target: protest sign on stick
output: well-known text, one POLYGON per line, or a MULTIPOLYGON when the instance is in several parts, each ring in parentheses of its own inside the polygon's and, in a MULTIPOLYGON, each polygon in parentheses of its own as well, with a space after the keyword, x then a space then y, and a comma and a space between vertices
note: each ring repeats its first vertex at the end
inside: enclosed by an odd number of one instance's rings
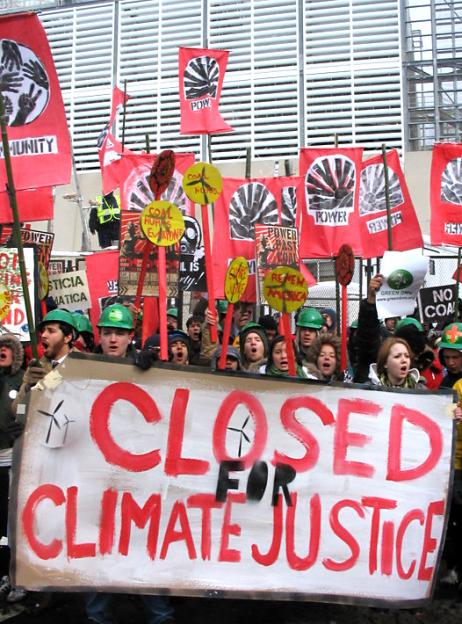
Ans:
POLYGON ((226 366, 226 360, 232 320, 234 309, 234 304, 238 302, 246 289, 249 275, 249 270, 247 260, 242 257, 236 257, 230 264, 226 276, 224 293, 229 304, 227 308, 224 326, 222 344, 222 350, 218 365, 220 369, 224 370, 226 366))
POLYGON ((348 308, 347 287, 351 281, 354 273, 355 263, 353 249, 348 244, 343 244, 340 248, 336 258, 335 265, 336 273, 338 282, 342 287, 341 296, 342 302, 341 325, 341 370, 345 372, 347 365, 347 312, 348 308))
MULTIPOLYGON (((193 165, 185 172, 183 185, 186 194, 193 201, 201 205, 201 214, 204 240, 204 244, 206 268, 206 276, 208 295, 208 307, 211 314, 216 318, 216 310, 214 300, 214 288, 213 271, 210 230, 208 210, 208 204, 214 202, 219 196, 222 190, 222 178, 218 169, 209 163, 200 162, 193 165)), ((210 325, 210 334, 213 342, 217 342, 218 338, 217 329, 216 325, 210 325)))
POLYGON ((263 285, 264 295, 270 306, 282 313, 282 321, 288 358, 289 371, 289 375, 296 376, 296 366, 290 324, 290 313, 295 311, 305 303, 308 292, 307 284, 302 274, 297 270, 290 267, 282 266, 268 272, 265 277, 263 285))
POLYGON ((241 374, 213 373, 185 368, 180 372, 162 364, 142 373, 123 359, 72 353, 60 367, 60 377, 45 377, 45 391, 31 390, 25 429, 13 472, 11 531, 13 582, 32 590, 103 591, 209 596, 215 591, 225 596, 339 602, 400 607, 416 606, 431 600, 443 544, 452 472, 453 420, 447 415, 453 403, 452 392, 395 391, 241 374), (49 420, 42 412, 55 415, 59 428, 49 420))
POLYGON ((140 221, 142 230, 146 237, 143 253, 141 269, 135 299, 135 313, 137 318, 140 305, 146 271, 152 242, 158 246, 159 307, 161 348, 161 359, 168 360, 168 355, 166 312, 167 308, 166 261, 164 243, 153 242, 163 238, 162 225, 167 228, 168 214, 168 209, 164 204, 174 205, 163 201, 164 206, 160 208, 160 196, 168 186, 175 170, 175 156, 173 151, 165 150, 158 155, 153 164, 148 179, 148 184, 155 197, 155 201, 148 204, 144 209, 140 221), (152 237, 146 235, 147 231, 152 233, 152 237), (146 225, 146 232, 143 226, 146 225), (154 217, 157 213, 158 218, 154 217))

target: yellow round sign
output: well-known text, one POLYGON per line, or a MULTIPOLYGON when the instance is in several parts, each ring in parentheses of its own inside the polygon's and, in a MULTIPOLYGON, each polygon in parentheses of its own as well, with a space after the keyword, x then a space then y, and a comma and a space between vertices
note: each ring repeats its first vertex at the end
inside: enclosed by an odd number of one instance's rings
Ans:
POLYGON ((239 301, 243 294, 247 286, 249 274, 249 269, 247 260, 243 257, 236 257, 230 264, 226 272, 224 293, 227 301, 233 304, 239 301))
POLYGON ((221 174, 218 169, 209 163, 199 162, 188 168, 184 174, 183 179, 183 189, 190 200, 201 205, 212 203, 218 198, 222 190, 222 179, 221 174))
POLYGON ((49 280, 47 271, 43 263, 40 260, 38 263, 38 298, 41 300, 45 299, 48 293, 49 289, 49 280))
POLYGON ((295 311, 305 303, 308 292, 307 284, 302 274, 297 270, 291 267, 285 266, 280 266, 273 270, 269 270, 264 279, 264 294, 269 306, 283 313, 289 313, 295 311))
POLYGON ((0 321, 3 321, 7 316, 10 310, 10 307, 13 302, 13 297, 9 290, 4 286, 0 284, 0 321))
POLYGON ((167 201, 160 200, 158 201, 153 201, 144 208, 141 214, 140 221, 141 228, 147 239, 155 245, 165 247, 172 245, 178 242, 183 235, 185 227, 183 215, 178 207, 174 204, 167 201))

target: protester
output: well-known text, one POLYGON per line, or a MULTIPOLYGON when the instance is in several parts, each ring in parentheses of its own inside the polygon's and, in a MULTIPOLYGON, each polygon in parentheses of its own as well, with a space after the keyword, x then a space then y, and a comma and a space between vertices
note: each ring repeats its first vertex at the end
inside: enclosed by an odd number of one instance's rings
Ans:
POLYGON ((337 323, 337 315, 335 311, 331 308, 324 308, 320 311, 324 321, 322 327, 320 331, 323 333, 333 333, 336 331, 337 323))
POLYGON ((425 382, 416 368, 411 368, 411 363, 413 354, 409 345, 405 340, 399 337, 393 336, 386 339, 380 347, 376 363, 371 364, 369 378, 372 384, 388 387, 410 388, 425 387, 425 382))
POLYGON ((43 320, 39 325, 40 336, 40 342, 43 349, 43 355, 39 361, 32 359, 24 374, 23 381, 17 396, 14 401, 14 408, 16 412, 18 405, 25 402, 26 393, 40 381, 54 368, 63 362, 70 352, 72 348, 72 344, 78 334, 73 315, 68 311, 60 309, 54 309, 46 314, 43 320))
MULTIPOLYGON (((11 333, 0 334, 0 537, 7 537, 10 474, 12 462, 12 449, 16 433, 20 433, 22 428, 16 429, 12 404, 22 383, 24 372, 22 367, 24 356, 23 348, 18 338, 11 333)), ((25 590, 14 588, 10 585, 9 573, 10 549, 8 545, 2 545, 0 549, 0 598, 5 598, 7 602, 16 602, 24 598, 26 594, 25 590)))
MULTIPOLYGON (((238 350, 232 346, 228 346, 227 349, 225 370, 230 371, 237 371, 241 370, 241 356, 238 350)), ((212 370, 218 370, 218 363, 221 356, 223 347, 220 345, 216 350, 213 355, 211 364, 212 370)))
MULTIPOLYGON (((100 341, 99 351, 108 356, 115 358, 123 358, 132 357, 134 364, 142 368, 149 360, 149 354, 145 362, 135 351, 132 344, 134 332, 134 319, 129 309, 125 306, 118 304, 114 304, 104 309, 97 323, 100 334, 100 341)), ((114 620, 111 610, 114 594, 90 592, 85 595, 85 603, 86 613, 89 621, 99 624, 112 624, 114 620)), ((165 624, 174 622, 174 612, 167 596, 158 595, 140 595, 148 616, 148 624, 165 624)))
MULTIPOLYGON (((271 341, 269 348, 268 363, 260 368, 260 372, 264 373, 271 376, 280 377, 284 377, 289 376, 289 362, 287 350, 286 340, 284 336, 278 335, 271 341)), ((306 378, 307 374, 301 365, 296 364, 296 377, 306 378)))
POLYGON ((178 327, 178 309, 173 307, 168 309, 166 315, 167 319, 167 331, 170 332, 176 330, 178 327))
POLYGON ((344 374, 340 367, 341 359, 341 343, 340 338, 330 333, 321 333, 314 341, 310 347, 307 354, 307 362, 306 369, 308 374, 317 379, 324 381, 344 381, 344 374))
MULTIPOLYGON (((454 477, 451 506, 443 557, 447 570, 441 581, 444 584, 458 584, 462 579, 462 560, 461 556, 462 550, 462 424, 459 420, 456 425, 456 438, 454 460, 454 477)), ((439 357, 441 362, 446 368, 440 388, 452 388, 457 392, 459 409, 462 405, 462 323, 451 323, 444 328, 440 344, 439 357)))
POLYGON ((421 323, 413 317, 405 317, 396 323, 395 336, 402 338, 408 343, 413 354, 412 366, 418 370, 420 374, 432 366, 435 356, 433 351, 426 341, 426 336, 425 331, 421 323))
POLYGON ((275 337, 278 333, 278 323, 275 318, 271 315, 264 315, 259 318, 258 323, 260 325, 264 328, 267 339, 269 344, 275 337))
POLYGON ((88 317, 83 314, 75 311, 73 314, 78 334, 78 338, 74 342, 74 347, 79 350, 85 352, 93 352, 95 346, 94 339, 94 334, 93 327, 88 317))
POLYGON ((262 365, 266 364, 266 360, 268 352, 268 343, 264 329, 257 323, 251 322, 243 327, 239 334, 239 341, 241 357, 242 369, 248 372, 253 372, 258 373, 262 365))
POLYGON ((462 377, 462 323, 452 323, 444 328, 439 346, 439 357, 441 362, 445 368, 445 372, 440 387, 443 388, 452 388, 462 377))
POLYGON ((171 363, 184 366, 189 364, 189 358, 191 346, 191 342, 190 339, 186 333, 180 330, 175 330, 168 335, 169 352, 169 360, 171 363))
POLYGON ((189 345, 189 364, 193 365, 206 366, 210 366, 210 357, 206 357, 203 352, 202 345, 202 326, 204 319, 202 316, 194 315, 189 317, 186 323, 187 331, 190 340, 189 345))
POLYGON ((99 331, 100 343, 95 349, 95 352, 114 357, 130 357, 135 365, 143 370, 148 369, 156 358, 156 355, 149 351, 137 351, 134 346, 133 342, 134 332, 134 321, 133 316, 128 307, 121 304, 112 304, 103 310, 98 321, 97 326, 99 331))
POLYGON ((299 364, 307 365, 307 354, 310 347, 319 334, 324 322, 323 318, 317 309, 309 307, 310 308, 302 308, 297 316, 296 323, 297 330, 296 334, 299 364))
POLYGON ((385 318, 381 327, 381 334, 383 339, 384 339, 393 335, 395 331, 397 322, 399 321, 400 317, 389 317, 385 318))

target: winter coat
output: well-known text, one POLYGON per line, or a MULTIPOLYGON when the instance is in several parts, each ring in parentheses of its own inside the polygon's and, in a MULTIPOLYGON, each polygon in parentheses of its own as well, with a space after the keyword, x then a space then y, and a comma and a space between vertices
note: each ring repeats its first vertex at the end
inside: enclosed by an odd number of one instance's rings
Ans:
MULTIPOLYGON (((421 376, 417 368, 413 368, 409 370, 406 380, 406 384, 398 386, 393 386, 391 385, 386 387, 403 388, 416 388, 425 389, 425 379, 421 377, 421 376)), ((372 385, 381 386, 385 385, 381 380, 377 372, 377 368, 375 363, 370 365, 369 380, 372 385)))
POLYGON ((12 407, 13 400, 21 386, 24 374, 24 370, 21 367, 23 362, 24 354, 23 348, 19 340, 11 334, 0 334, 0 346, 7 346, 12 350, 13 356, 12 366, 8 368, 0 368, 0 450, 12 447, 12 439, 6 432, 6 427, 14 418, 12 407))

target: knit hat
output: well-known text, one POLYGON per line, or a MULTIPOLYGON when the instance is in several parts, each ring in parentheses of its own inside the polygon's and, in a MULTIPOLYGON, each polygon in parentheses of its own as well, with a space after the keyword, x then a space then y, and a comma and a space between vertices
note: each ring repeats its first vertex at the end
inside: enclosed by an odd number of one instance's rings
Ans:
MULTIPOLYGON (((239 351, 234 347, 228 345, 227 352, 227 357, 230 357, 234 359, 238 362, 238 370, 241 370, 241 357, 239 351)), ((218 346, 213 355, 211 365, 212 370, 218 370, 218 362, 221 356, 223 350, 222 345, 218 346)))
POLYGON ((180 330, 176 330, 169 333, 168 336, 168 342, 169 348, 174 342, 179 341, 183 342, 186 346, 189 354, 191 350, 191 342, 189 336, 184 332, 180 330))

